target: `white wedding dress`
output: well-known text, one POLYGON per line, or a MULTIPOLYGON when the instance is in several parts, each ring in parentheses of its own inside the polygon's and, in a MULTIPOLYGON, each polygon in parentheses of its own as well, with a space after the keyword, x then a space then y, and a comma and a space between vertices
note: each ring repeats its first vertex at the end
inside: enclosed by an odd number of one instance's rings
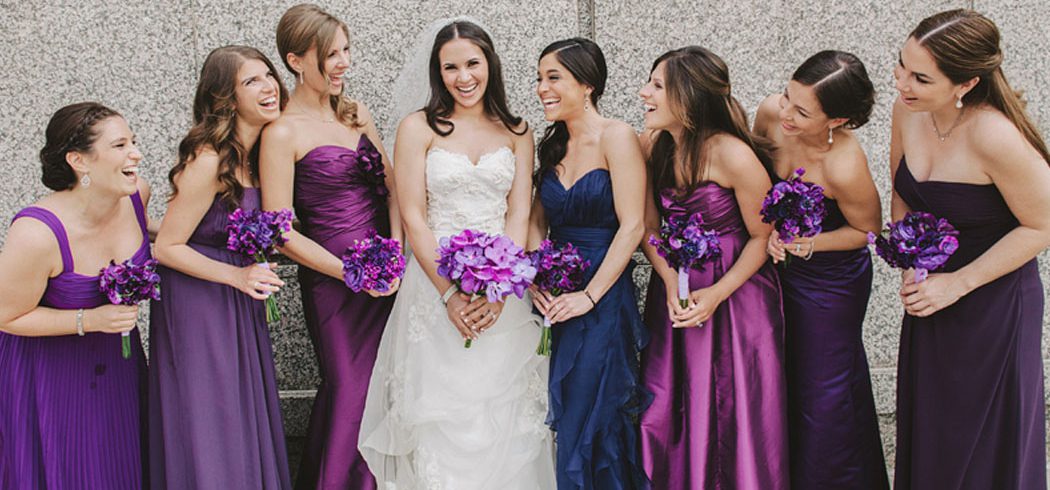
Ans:
MULTIPOLYGON (((366 401, 358 447, 382 490, 442 489, 447 490, 555 489, 551 434, 544 422, 547 410, 547 358, 534 353, 541 334, 539 318, 531 313, 530 301, 509 295, 499 320, 467 349, 456 328, 449 322, 439 294, 414 257, 410 259, 381 341, 366 401)), ((474 166, 465 155, 434 148, 426 156, 427 213, 429 226, 439 240, 468 228, 490 233, 503 233, 508 195, 515 172, 515 157, 508 147, 482 156, 474 166)))

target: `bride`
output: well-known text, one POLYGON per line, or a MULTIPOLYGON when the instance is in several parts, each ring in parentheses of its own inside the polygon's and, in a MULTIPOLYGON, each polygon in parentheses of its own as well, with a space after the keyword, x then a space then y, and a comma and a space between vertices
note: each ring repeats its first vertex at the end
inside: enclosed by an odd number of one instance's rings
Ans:
POLYGON ((505 303, 488 303, 483 297, 472 301, 435 272, 438 240, 468 228, 492 234, 505 234, 519 244, 524 244, 530 203, 533 139, 526 123, 511 114, 507 106, 500 64, 489 34, 475 23, 458 19, 435 24, 424 36, 415 66, 410 60, 395 86, 395 93, 409 96, 427 93, 424 86, 412 87, 411 77, 429 73, 430 95, 423 110, 411 113, 400 123, 395 144, 395 177, 398 184, 398 200, 413 253, 381 342, 364 410, 359 448, 382 489, 554 489, 551 434, 545 425, 547 361, 534 353, 541 332, 527 300, 509 296, 505 303), (464 339, 473 339, 472 348, 464 349, 464 339))

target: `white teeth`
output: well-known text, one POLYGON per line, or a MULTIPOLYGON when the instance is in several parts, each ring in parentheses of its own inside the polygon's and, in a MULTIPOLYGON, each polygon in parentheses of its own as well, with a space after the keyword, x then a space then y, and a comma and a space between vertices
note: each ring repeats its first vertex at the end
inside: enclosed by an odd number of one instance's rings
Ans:
POLYGON ((122 169, 122 173, 129 175, 135 175, 139 172, 139 168, 137 166, 133 167, 127 167, 122 169))
POLYGON ((644 112, 651 112, 656 110, 656 107, 650 104, 644 104, 643 106, 644 112))
POLYGON ((542 99, 541 101, 544 106, 552 106, 556 105, 560 103, 560 99, 542 99))
POLYGON ((261 106, 262 105, 267 106, 271 105, 276 104, 277 100, 277 98, 273 96, 272 96, 260 101, 261 106))

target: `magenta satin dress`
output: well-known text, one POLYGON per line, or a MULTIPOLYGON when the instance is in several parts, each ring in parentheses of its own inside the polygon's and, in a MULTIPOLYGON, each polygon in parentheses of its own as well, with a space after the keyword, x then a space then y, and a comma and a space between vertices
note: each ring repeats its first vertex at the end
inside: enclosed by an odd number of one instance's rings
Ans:
MULTIPOLYGON (((357 448, 358 437, 369 382, 384 328, 395 297, 374 298, 363 292, 355 294, 341 281, 300 266, 299 271, 306 323, 320 364, 321 381, 314 404, 308 431, 308 440, 296 484, 297 489, 375 489, 377 484, 357 448)), ((304 234, 339 258, 355 240, 363 239, 369 230, 376 229, 382 236, 390 236, 384 185, 379 193, 375 174, 367 175, 362 170, 362 158, 379 159, 379 153, 367 136, 362 135, 356 149, 330 145, 320 146, 310 151, 295 166, 294 206, 304 234)))
MULTIPOLYGON (((1045 413, 1043 362, 1041 351, 1042 323, 1045 296, 1035 258, 1021 267, 970 292, 950 306, 924 318, 905 315, 902 326, 898 370, 895 489, 985 489, 1010 490, 1046 488, 1045 413)), ((911 210, 929 212, 952 223, 959 232, 959 248, 944 266, 944 272, 956 271, 976 259, 1019 224, 994 184, 982 185, 937 181, 916 182, 903 157, 894 178, 894 189, 911 210)))
MULTIPOLYGON (((641 415, 642 461, 655 489, 675 490, 738 489, 780 490, 789 487, 784 360, 784 325, 779 281, 769 262, 724 301, 702 328, 672 328, 666 305, 666 292, 662 281, 654 273, 649 284, 644 319, 652 338, 642 357, 642 377, 645 388, 654 394, 653 404, 641 415)), ((661 205, 663 216, 686 216, 700 211, 708 228, 718 232, 723 256, 700 271, 690 270, 690 291, 713 285, 733 265, 749 237, 733 191, 705 181, 689 195, 672 197, 666 190, 661 205)))
MULTIPOLYGON (((8 490, 64 489, 79 490, 123 490, 144 488, 143 452, 146 364, 138 328, 131 332, 131 359, 122 359, 120 335, 100 333, 43 337, 25 337, 0 333, 0 488, 8 490)), ((65 310, 94 308, 110 303, 99 289, 99 277, 76 273, 65 227, 51 211, 37 207, 27 207, 14 217, 37 219, 50 227, 59 243, 64 271, 49 280, 40 302, 41 306, 65 310)), ((138 193, 130 196, 143 234, 141 245, 130 259, 139 264, 150 258, 145 212, 138 193)))

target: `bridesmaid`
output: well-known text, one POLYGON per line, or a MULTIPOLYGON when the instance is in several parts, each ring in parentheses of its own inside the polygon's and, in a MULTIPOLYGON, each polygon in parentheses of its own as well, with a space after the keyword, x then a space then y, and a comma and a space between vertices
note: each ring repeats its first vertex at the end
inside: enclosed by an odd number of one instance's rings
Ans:
POLYGON ((775 179, 788 179, 798 167, 805 167, 805 179, 824 187, 827 215, 823 222, 823 232, 812 238, 798 238, 786 246, 773 230, 766 249, 775 264, 785 260, 788 253, 797 257, 788 267, 781 268, 785 321, 791 484, 793 488, 889 489, 862 334, 862 327, 872 284, 872 267, 865 233, 880 230, 880 202, 862 147, 850 131, 866 124, 874 102, 874 88, 861 61, 851 54, 839 51, 822 51, 809 58, 795 71, 782 94, 771 95, 763 101, 756 116, 755 133, 773 140, 777 149, 774 155, 775 179))
POLYGON ((286 67, 295 75, 298 83, 281 118, 265 128, 261 145, 260 177, 264 209, 273 210, 293 207, 302 224, 301 233, 293 230, 281 252, 298 262, 306 322, 320 363, 322 381, 315 400, 309 427, 309 438, 295 487, 303 489, 337 488, 372 489, 377 485, 356 447, 368 384, 384 327, 392 305, 392 298, 376 292, 354 293, 343 283, 341 256, 349 246, 375 228, 382 235, 403 240, 395 199, 387 197, 393 188, 392 173, 367 107, 346 97, 343 75, 349 67, 348 26, 314 5, 304 4, 289 8, 277 26, 277 46, 286 67), (385 170, 366 174, 369 162, 381 163, 385 170))
POLYGON ((272 352, 262 300, 284 285, 275 273, 226 248, 228 213, 235 208, 256 209, 260 206, 254 158, 261 127, 277 118, 287 98, 271 62, 253 47, 229 46, 213 50, 204 62, 193 107, 194 125, 179 146, 179 159, 168 175, 174 192, 156 242, 156 254, 162 265, 162 300, 151 303, 150 462, 152 489, 288 489, 290 481, 272 352))
POLYGON ((560 489, 646 489, 650 485, 641 467, 635 418, 648 405, 648 395, 640 388, 637 356, 649 340, 637 309, 631 257, 643 235, 645 164, 633 129, 628 124, 599 115, 598 103, 606 84, 606 61, 599 47, 588 39, 574 38, 551 43, 540 55, 537 91, 547 120, 552 121, 538 147, 537 197, 532 208, 530 223, 530 248, 536 248, 549 231, 551 241, 573 243, 590 263, 582 290, 553 297, 534 289, 534 303, 554 324, 549 386, 550 398, 548 422, 557 435, 557 482, 560 489))
POLYGON ((950 221, 959 231, 959 248, 941 271, 916 284, 910 271, 903 276, 900 294, 905 309, 898 367, 896 489, 963 488, 1029 489, 1046 487, 1045 422, 1041 342, 1044 295, 1035 257, 1050 244, 1050 155, 1041 136, 1003 74, 999 30, 992 21, 972 10, 949 10, 924 19, 904 42, 895 74, 900 95, 894 107, 890 156, 894 182, 892 217, 899 220, 907 211, 925 211, 950 221))
POLYGON ((53 488, 136 489, 147 487, 142 469, 141 413, 146 367, 136 322, 138 306, 112 306, 99 290, 98 272, 113 260, 141 263, 150 258, 145 207, 151 193, 145 181, 137 177, 142 157, 126 120, 113 110, 91 101, 63 107, 52 116, 45 133, 47 142, 40 152, 44 185, 55 192, 15 214, 0 259, 0 378, 0 488, 15 490, 53 488), (122 359, 120 333, 131 331, 132 358, 122 359))
POLYGON ((648 84, 639 92, 645 104, 643 147, 647 150, 652 196, 646 203, 646 233, 656 235, 662 219, 701 213, 707 227, 718 232, 723 255, 700 270, 690 270, 689 307, 682 309, 677 301, 677 271, 670 268, 646 240, 642 246, 653 267, 644 316, 653 340, 641 358, 645 386, 656 395, 652 405, 641 417, 643 463, 656 489, 742 488, 787 489, 788 483, 783 331, 779 281, 764 252, 771 229, 758 216, 762 200, 771 183, 767 173, 772 163, 767 144, 759 144, 747 127, 745 111, 731 95, 728 70, 723 60, 703 47, 690 46, 666 53, 655 61, 648 84))

